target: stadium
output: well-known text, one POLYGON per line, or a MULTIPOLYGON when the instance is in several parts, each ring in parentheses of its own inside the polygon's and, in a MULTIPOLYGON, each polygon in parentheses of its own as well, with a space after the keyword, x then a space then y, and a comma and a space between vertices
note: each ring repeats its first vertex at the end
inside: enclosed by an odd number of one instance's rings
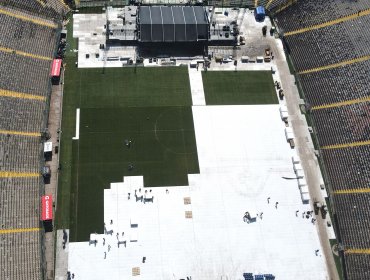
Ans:
POLYGON ((244 0, 238 1, 124 0, 5 0, 0 3, 1 36, 0 43, 1 156, 0 185, 0 280, 27 279, 169 279, 322 280, 327 279, 370 280, 370 30, 370 2, 366 0, 244 0))

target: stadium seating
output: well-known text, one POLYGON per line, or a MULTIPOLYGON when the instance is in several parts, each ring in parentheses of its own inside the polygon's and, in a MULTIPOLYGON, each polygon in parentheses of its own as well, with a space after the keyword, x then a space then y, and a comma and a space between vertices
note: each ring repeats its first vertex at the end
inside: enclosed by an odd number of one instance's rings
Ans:
POLYGON ((10 170, 18 172, 39 172, 40 168, 39 166, 40 160, 40 139, 36 137, 27 139, 14 135, 0 134, 0 166, 2 170, 10 170))
POLYGON ((0 112, 0 128, 3 130, 12 130, 19 131, 36 132, 40 132, 43 119, 47 116, 45 108, 46 103, 35 100, 22 99, 16 98, 0 97, 0 106, 2 109, 0 112))
POLYGON ((311 106, 315 106, 340 102, 351 100, 364 98, 369 96, 368 89, 368 83, 367 78, 369 74, 370 64, 370 60, 337 68, 334 68, 322 71, 300 75, 300 79, 308 102, 311 106))
POLYGON ((18 9, 23 12, 35 15, 48 19, 53 19, 58 20, 62 19, 65 14, 69 11, 68 7, 64 5, 62 1, 58 0, 45 0, 35 1, 13 0, 3 0, 2 3, 3 6, 11 7, 13 9, 18 9))
MULTIPOLYGON (((310 109, 320 146, 324 148, 322 154, 330 185, 330 190, 342 193, 332 195, 338 228, 337 236, 345 250, 350 249, 366 249, 370 248, 369 238, 370 234, 370 195, 360 191, 370 189, 370 145, 367 144, 370 139, 370 112, 369 91, 370 77, 369 73, 370 65, 370 60, 358 61, 352 61, 370 55, 370 35, 367 27, 370 26, 370 15, 359 16, 358 12, 370 9, 370 1, 365 0, 351 1, 322 0, 314 1, 303 0, 296 3, 276 15, 278 27, 286 35, 285 39, 301 85, 306 103, 310 109), (288 32, 331 21, 348 15, 354 15, 345 21, 328 26, 299 33, 289 34, 288 32), (329 69, 321 68, 330 65, 344 62, 349 63, 329 69), (308 73, 300 72, 314 68, 315 72, 308 73), (360 142, 364 145, 355 145, 360 142)), ((347 279, 370 279, 370 259, 369 254, 359 254, 344 253, 344 261, 347 279)))
POLYGON ((297 71, 301 71, 335 63, 356 58, 358 55, 351 51, 355 48, 346 34, 345 29, 340 25, 333 25, 327 27, 295 35, 287 36, 286 39, 290 49, 291 55, 294 61, 297 71))
POLYGON ((361 236, 365 236, 369 234, 370 230, 370 204, 369 206, 370 198, 370 194, 364 194, 360 195, 356 194, 348 194, 346 195, 339 195, 334 197, 334 201, 342 206, 338 211, 339 216, 338 221, 341 234, 341 238, 343 243, 347 247, 344 249, 357 248, 370 248, 370 240, 365 238, 358 238, 361 236))
MULTIPOLYGON (((39 178, 0 178, 0 205, 1 229, 18 228, 39 228, 39 209, 40 189, 41 183, 39 178)), ((41 261, 40 231, 36 230, 31 232, 9 233, 5 235, 1 235, 0 250, 1 257, 0 262, 1 269, 0 274, 0 279, 13 279, 17 280, 26 279, 42 279, 41 271, 40 267, 41 261)))
MULTIPOLYGON (((272 0, 271 4, 267 6, 268 10, 275 12, 274 11, 282 7, 288 3, 292 1, 290 0, 272 0)), ((264 5, 267 5, 268 1, 267 3, 264 5)))
POLYGON ((340 190, 362 188, 370 188, 370 172, 369 168, 370 146, 361 146, 348 148, 338 149, 322 150, 326 165, 326 169, 328 172, 333 190, 340 190))
POLYGON ((316 0, 314 1, 299 1, 295 4, 291 5, 289 8, 282 11, 277 15, 279 27, 287 32, 326 22, 346 16, 359 13, 357 11, 362 11, 370 8, 370 2, 367 0, 347 1, 327 0, 316 0))
POLYGON ((370 270, 365 270, 364 272, 364 268, 369 266, 370 260, 370 255, 346 255, 346 259, 345 264, 346 268, 351 271, 351 278, 349 279, 370 279, 370 270))
POLYGON ((49 90, 49 81, 50 61, 35 59, 8 53, 0 52, 0 89, 32 94, 47 97, 49 90), (27 77, 27 79, 23 79, 23 77, 27 77))
POLYGON ((317 127, 317 133, 321 146, 327 146, 337 144, 365 141, 370 139, 370 102, 356 104, 332 108, 317 110, 313 111, 312 114, 314 120, 317 127))
POLYGON ((61 19, 66 8, 59 0, 43 0, 44 5, 39 1, 1 0, 1 9, 6 12, 0 13, 0 33, 3 35, 0 40, 0 105, 1 109, 0 116, 0 172, 22 172, 20 177, 10 175, 0 179, 0 216, 1 230, 15 231, 0 235, 0 279, 22 280, 27 279, 35 280, 44 279, 44 262, 42 245, 43 233, 40 222, 40 197, 44 192, 44 184, 40 173, 41 165, 42 145, 40 137, 19 135, 15 133, 30 132, 38 133, 45 128, 48 114, 48 101, 51 92, 50 73, 52 59, 57 47, 57 27, 60 23, 55 21, 61 19), (25 94, 29 94, 31 98, 21 98, 25 94), (36 23, 46 22, 46 25, 36 23))
POLYGON ((0 45, 4 47, 25 52, 47 57, 52 57, 53 53, 53 49, 49 46, 55 43, 56 39, 56 29, 49 27, 40 25, 27 21, 26 21, 2 14, 0 14, 0 32, 2 35, 0 38, 0 45))
MULTIPOLYGON (((297 71, 305 70, 336 63, 361 57, 370 54, 370 32, 362 27, 370 25, 370 15, 359 17, 340 23, 302 33, 286 36, 286 40, 289 46, 290 51, 296 67, 297 71)), ((296 20, 291 18, 292 23, 296 20)), ((280 13, 277 18, 281 18, 280 13)), ((285 28, 281 29, 286 32, 285 28)))

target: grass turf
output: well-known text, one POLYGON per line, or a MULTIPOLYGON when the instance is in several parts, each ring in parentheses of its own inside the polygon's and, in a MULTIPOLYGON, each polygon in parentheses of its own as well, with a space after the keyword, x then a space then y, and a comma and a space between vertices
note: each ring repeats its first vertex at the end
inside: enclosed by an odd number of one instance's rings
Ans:
POLYGON ((190 85, 186 67, 169 67, 151 68, 137 67, 109 68, 78 69, 73 65, 69 65, 68 71, 68 81, 66 81, 66 91, 70 90, 71 93, 79 95, 80 99, 79 104, 80 108, 104 108, 127 107, 171 106, 192 106, 192 101, 190 91, 190 85))
POLYGON ((206 72, 202 72, 203 81, 206 103, 208 105, 240 105, 273 104, 277 104, 278 101, 273 82, 271 71, 208 71, 206 72))
MULTIPOLYGON (((61 167, 59 173, 57 210, 55 224, 58 229, 71 228, 71 241, 87 240, 90 232, 101 232, 103 225, 103 188, 109 187, 109 182, 122 181, 124 175, 144 175, 146 185, 187 184, 187 173, 199 172, 192 118, 190 107, 192 105, 187 67, 135 68, 79 69, 75 67, 76 54, 67 49, 65 61, 66 65, 64 84, 62 125, 59 160, 61 167), (81 108, 81 137, 79 141, 72 141, 75 131, 76 108, 81 108), (134 139, 134 144, 130 154, 123 154, 122 146, 125 136, 134 139), (157 125, 158 142, 153 141, 153 121, 164 111, 157 125), (87 128, 82 124, 89 119, 94 121, 94 134, 92 124, 87 128), (128 174, 127 165, 129 161, 135 164, 134 170, 128 174), (105 135, 97 132, 103 129, 107 130, 105 135), (87 163, 97 158, 101 161, 87 163), (147 115, 152 116, 148 122, 146 119, 147 115), (145 122, 139 121, 145 115, 145 122), (96 217, 91 219, 86 213, 96 217), (170 153, 171 148, 177 153, 170 153)), ((77 47, 77 41, 71 37, 69 31, 68 40, 70 50, 77 47)), ((67 27, 71 32, 73 23, 71 19, 67 27)))
POLYGON ((103 233, 103 188, 109 188, 110 182, 120 182, 124 176, 131 176, 144 175, 144 185, 148 187, 184 185, 188 184, 187 174, 199 173, 197 154, 191 107, 172 107, 152 107, 142 108, 138 107, 106 109, 81 109, 80 140, 73 145, 73 166, 72 195, 75 199, 73 204, 71 232, 71 241, 77 241, 88 240, 90 233, 95 232, 103 233), (132 140, 131 148, 126 147, 124 143, 125 139, 132 140), (128 170, 129 164, 133 164, 134 170, 128 170))

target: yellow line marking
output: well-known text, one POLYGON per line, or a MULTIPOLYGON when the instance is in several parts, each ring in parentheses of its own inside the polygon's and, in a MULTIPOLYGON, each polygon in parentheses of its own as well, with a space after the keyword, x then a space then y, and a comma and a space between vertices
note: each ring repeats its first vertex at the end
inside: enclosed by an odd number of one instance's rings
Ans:
POLYGON ((16 178, 27 177, 39 177, 40 175, 39 173, 31 172, 22 172, 4 171, 0 171, 0 178, 8 178, 12 177, 16 178))
POLYGON ((25 15, 20 14, 11 12, 7 10, 1 9, 0 8, 0 13, 6 15, 17 18, 22 20, 27 21, 40 25, 52 28, 57 28, 57 25, 41 20, 25 16, 25 15))
POLYGON ((0 129, 0 134, 4 134, 17 135, 26 136, 37 137, 41 137, 41 133, 37 132, 31 132, 17 131, 1 130, 0 129))
POLYGON ((329 104, 325 104, 312 107, 312 110, 326 109, 329 108, 345 106, 355 104, 362 103, 370 101, 370 96, 368 97, 363 97, 365 98, 351 100, 340 102, 333 103, 329 104))
POLYGON ((265 8, 267 8, 271 5, 274 0, 269 0, 265 6, 265 8))
POLYGON ((356 142, 342 144, 338 144, 325 146, 322 146, 321 149, 336 149, 345 148, 361 146, 370 145, 370 140, 366 141, 356 142))
POLYGON ((51 58, 42 56, 29 53, 28 53, 21 51, 11 49, 6 47, 1 47, 0 45, 0 51, 4 52, 11 53, 19 55, 33 58, 43 60, 47 60, 49 61, 53 59, 51 58))
POLYGON ((46 6, 46 3, 41 0, 35 0, 39 3, 44 7, 46 6))
POLYGON ((69 12, 70 8, 63 0, 59 0, 59 1, 69 12))
POLYGON ((282 6, 277 10, 276 11, 275 13, 278 13, 284 10, 290 6, 298 1, 299 0, 290 0, 287 2, 288 3, 282 6))
POLYGON ((333 192, 333 194, 357 194, 366 193, 370 193, 370 188, 364 188, 362 189, 352 189, 338 190, 333 192))
POLYGON ((0 234, 6 234, 15 233, 32 232, 39 231, 43 229, 41 228, 20 228, 16 229, 10 229, 0 230, 0 234))
POLYGON ((370 248, 365 248, 367 249, 349 249, 345 250, 345 254, 370 254, 370 248))
POLYGON ((255 0, 254 2, 254 6, 257 7, 258 5, 258 0, 255 0))
POLYGON ((314 30, 333 25, 350 20, 363 16, 368 15, 370 14, 370 9, 368 9, 363 11, 362 11, 343 17, 330 21, 321 24, 313 25, 313 26, 300 29, 294 31, 288 32, 283 35, 288 36, 289 36, 297 34, 302 33, 309 31, 314 30))
POLYGON ((24 99, 28 99, 44 101, 46 100, 46 97, 41 96, 37 95, 29 94, 18 92, 11 91, 2 89, 0 89, 0 96, 16 98, 24 99))
POLYGON ((328 65, 314 68, 306 70, 304 70, 298 73, 299 74, 305 74, 317 72, 330 69, 348 65, 356 63, 365 61, 370 59, 370 55, 369 55, 349 60, 340 62, 338 63, 328 65))

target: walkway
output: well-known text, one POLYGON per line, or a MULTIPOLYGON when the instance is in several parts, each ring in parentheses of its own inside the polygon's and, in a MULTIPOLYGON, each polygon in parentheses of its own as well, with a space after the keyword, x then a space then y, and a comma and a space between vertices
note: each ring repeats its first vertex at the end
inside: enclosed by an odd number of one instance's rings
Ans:
POLYGON ((55 248, 57 257, 55 263, 55 280, 65 280, 66 278, 67 273, 68 269, 68 265, 69 243, 69 231, 68 229, 66 230, 67 236, 67 241, 65 245, 65 248, 63 248, 63 230, 57 230, 56 241, 55 248))
POLYGON ((203 86, 202 76, 202 72, 199 68, 199 72, 196 68, 190 68, 190 66, 188 66, 189 79, 190 83, 192 98, 192 100, 193 106, 202 105, 206 105, 205 96, 203 86))
MULTIPOLYGON (((314 151, 314 147, 309 133, 307 127, 307 123, 304 116, 300 113, 299 104, 301 103, 297 87, 296 88, 294 76, 291 75, 288 67, 281 42, 279 40, 279 49, 273 50, 276 55, 275 62, 280 73, 281 83, 285 96, 291 125, 292 125, 295 137, 296 151, 300 158, 305 173, 311 199, 311 205, 313 210, 313 201, 325 201, 320 186, 321 172, 314 151)), ((335 280, 339 279, 338 271, 337 271, 329 239, 327 224, 327 220, 322 218, 319 214, 316 217, 317 221, 316 225, 318 230, 319 237, 323 252, 322 252, 325 256, 329 277, 329 279, 335 280)))
MULTIPOLYGON (((50 140, 48 140, 52 142, 53 147, 59 146, 59 136, 61 125, 62 110, 63 90, 63 85, 59 84, 52 87, 52 91, 50 103, 50 108, 48 124, 48 130, 51 136, 50 140)), ((54 270, 56 270, 54 263, 55 236, 54 234, 56 230, 55 223, 54 226, 54 232, 46 233, 45 236, 45 256, 46 264, 47 280, 51 280, 55 279, 54 274, 54 270)), ((58 174, 59 158, 59 154, 53 150, 52 161, 48 162, 51 169, 51 173, 52 175, 49 184, 45 184, 45 194, 52 194, 55 205, 54 212, 57 208, 57 194, 58 174)), ((62 67, 61 78, 61 84, 64 80, 64 72, 62 67)), ((61 279, 67 279, 65 278, 58 278, 61 279)), ((63 276, 66 277, 66 274, 63 276)))

